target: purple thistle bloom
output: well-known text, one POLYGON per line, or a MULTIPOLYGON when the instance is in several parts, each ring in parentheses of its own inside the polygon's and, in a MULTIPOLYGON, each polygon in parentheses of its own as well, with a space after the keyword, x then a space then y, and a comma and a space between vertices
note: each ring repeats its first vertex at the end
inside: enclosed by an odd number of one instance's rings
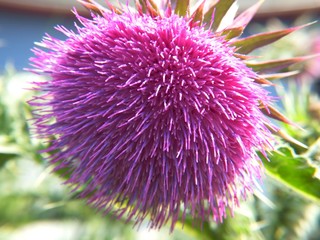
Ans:
POLYGON ((102 16, 94 15, 91 20, 76 15, 82 26, 73 32, 61 27, 56 28, 67 36, 67 40, 60 40, 47 35, 39 45, 46 50, 34 49, 35 56, 31 60, 37 73, 51 76, 47 81, 35 83, 35 89, 43 94, 30 101, 35 109, 36 127, 41 138, 50 139, 50 146, 46 151, 51 153, 49 160, 56 170, 65 169, 69 175, 67 183, 81 190, 81 197, 88 199, 90 204, 106 212, 112 212, 119 217, 125 214, 127 220, 133 219, 138 225, 149 215, 151 228, 159 228, 170 220, 172 229, 178 220, 184 221, 186 213, 202 222, 211 219, 221 222, 226 215, 226 208, 232 210, 254 187, 253 182, 261 176, 260 163, 256 151, 263 151, 271 146, 272 135, 265 125, 269 121, 258 106, 270 103, 267 91, 254 81, 258 76, 252 69, 248 68, 242 59, 235 56, 236 49, 224 38, 200 25, 192 24, 189 18, 171 14, 162 17, 125 11, 122 15, 110 11, 102 16))

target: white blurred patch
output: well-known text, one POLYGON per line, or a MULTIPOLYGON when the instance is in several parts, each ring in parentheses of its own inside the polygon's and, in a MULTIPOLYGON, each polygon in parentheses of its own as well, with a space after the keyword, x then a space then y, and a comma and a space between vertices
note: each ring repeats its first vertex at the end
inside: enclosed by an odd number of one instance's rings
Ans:
POLYGON ((74 222, 58 221, 38 221, 40 222, 35 222, 24 226, 17 230, 10 239, 11 240, 58 240, 75 239, 75 237, 79 231, 79 224, 74 222))

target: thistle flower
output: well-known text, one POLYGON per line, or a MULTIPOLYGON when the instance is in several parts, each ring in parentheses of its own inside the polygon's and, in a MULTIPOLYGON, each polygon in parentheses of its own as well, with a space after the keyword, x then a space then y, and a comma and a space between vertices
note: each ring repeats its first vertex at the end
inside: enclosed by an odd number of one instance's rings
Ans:
POLYGON ((140 223, 149 215, 151 228, 159 228, 170 220, 172 230, 178 220, 184 221, 186 213, 202 222, 211 219, 220 222, 226 217, 226 209, 232 209, 253 190, 255 180, 261 176, 261 165, 255 152, 271 148, 273 136, 270 130, 274 130, 266 115, 284 121, 288 120, 270 105, 268 93, 261 85, 269 84, 268 78, 282 77, 287 74, 266 74, 274 70, 279 70, 302 59, 290 59, 257 63, 251 63, 246 55, 256 48, 268 44, 293 31, 297 28, 240 38, 241 34, 261 3, 255 5, 239 16, 227 26, 221 26, 222 20, 234 1, 220 1, 206 7, 203 2, 190 14, 189 1, 168 1, 162 9, 152 0, 136 1, 136 11, 128 7, 116 8, 110 4, 105 8, 92 1, 79 1, 92 11, 92 20, 75 14, 82 26, 77 26, 77 31, 73 32, 61 26, 56 29, 66 35, 66 40, 60 40, 48 35, 37 45, 45 49, 34 48, 35 57, 31 58, 34 67, 33 71, 51 77, 46 82, 35 82, 35 89, 41 93, 32 100, 31 104, 35 109, 35 124, 39 137, 50 140, 50 146, 45 151, 50 153, 49 160, 57 171, 63 169, 68 177, 67 183, 81 191, 80 197, 88 199, 89 203, 102 211, 140 223))

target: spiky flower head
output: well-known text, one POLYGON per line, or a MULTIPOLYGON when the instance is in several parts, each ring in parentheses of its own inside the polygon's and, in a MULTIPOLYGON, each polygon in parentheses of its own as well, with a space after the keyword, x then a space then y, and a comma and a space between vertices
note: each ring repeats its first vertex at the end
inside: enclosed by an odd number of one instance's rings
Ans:
POLYGON ((36 72, 51 77, 47 81, 35 83, 35 89, 42 93, 30 102, 35 109, 35 123, 39 136, 50 141, 50 146, 45 150, 50 153, 49 159, 56 171, 63 169, 68 178, 66 182, 82 192, 80 197, 88 199, 89 203, 99 209, 140 223, 149 215, 150 227, 157 228, 170 221, 172 230, 178 220, 184 221, 186 214, 190 214, 194 219, 222 221, 228 208, 232 211, 233 207, 252 190, 254 181, 261 176, 260 164, 256 152, 271 148, 273 136, 269 130, 274 130, 265 114, 286 121, 282 115, 270 106, 270 97, 261 84, 268 84, 267 77, 275 78, 282 75, 266 74, 262 76, 256 72, 266 73, 270 70, 283 68, 295 61, 286 60, 257 63, 248 62, 246 54, 287 34, 294 29, 240 38, 241 34, 260 4, 255 5, 239 16, 228 25, 223 27, 223 18, 234 1, 221 1, 207 6, 204 1, 190 14, 189 1, 169 1, 161 8, 151 0, 136 1, 136 11, 128 7, 116 8, 110 4, 105 8, 92 1, 81 1, 92 12, 92 20, 75 14, 80 24, 75 33, 60 26, 58 30, 66 35, 66 40, 60 40, 47 35, 38 45, 46 50, 35 48, 32 62, 36 72))

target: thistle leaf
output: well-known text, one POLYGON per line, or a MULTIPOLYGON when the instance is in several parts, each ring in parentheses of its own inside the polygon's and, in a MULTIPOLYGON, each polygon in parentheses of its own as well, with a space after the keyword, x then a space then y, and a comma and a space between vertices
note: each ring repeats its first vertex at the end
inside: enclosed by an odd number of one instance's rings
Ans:
POLYGON ((90 0, 78 0, 79 3, 83 5, 83 6, 91 11, 101 14, 102 14, 101 9, 99 9, 99 8, 96 4, 96 3, 90 0))
POLYGON ((93 0, 78 0, 78 2, 91 11, 95 12, 99 14, 104 15, 105 12, 109 12, 110 10, 118 14, 122 14, 122 11, 114 6, 108 1, 107 0, 105 1, 109 9, 106 8, 101 5, 95 1, 93 0))
POLYGON ((146 2, 147 8, 147 12, 153 17, 159 16, 160 14, 160 12, 156 4, 153 0, 147 0, 146 2))
POLYGON ((320 136, 308 149, 303 155, 306 157, 317 160, 318 161, 319 161, 320 153, 320 136))
POLYGON ((155 10, 158 12, 159 12, 159 8, 157 4, 154 0, 147 0, 147 5, 149 5, 155 10))
POLYGON ((229 28, 222 30, 221 35, 225 35, 225 39, 227 40, 231 40, 230 39, 240 36, 243 33, 244 27, 236 27, 232 28, 229 28))
POLYGON ((298 155, 295 154, 292 148, 287 146, 285 147, 281 147, 275 151, 272 151, 268 156, 269 162, 263 154, 259 154, 259 155, 263 162, 266 169, 267 174, 272 178, 305 197, 314 201, 320 202, 320 187, 319 168, 312 163, 309 158, 298 155))
POLYGON ((210 22, 211 21, 212 11, 214 11, 214 20, 212 26, 212 30, 215 31, 218 29, 222 20, 227 13, 228 11, 235 2, 235 0, 220 0, 213 5, 205 15, 204 19, 205 19, 206 22, 210 22))
POLYGON ((180 16, 187 16, 185 15, 189 16, 190 0, 175 0, 171 2, 175 3, 175 14, 179 15, 180 16))
POLYGON ((249 8, 245 11, 243 12, 237 17, 236 18, 233 23, 230 27, 233 28, 237 28, 241 27, 244 29, 252 19, 255 15, 258 10, 264 1, 265 0, 261 0, 249 8))
POLYGON ((136 8, 137 8, 139 13, 142 14, 147 13, 151 15, 153 17, 161 15, 158 7, 156 3, 152 0, 136 0, 136 8))
POLYGON ((303 61, 305 61, 315 57, 317 55, 308 55, 310 56, 305 56, 292 58, 276 60, 265 61, 261 62, 254 63, 252 62, 247 62, 246 65, 251 68, 255 71, 261 73, 265 73, 279 71, 284 69, 294 64, 299 63, 303 61))
POLYGON ((213 1, 209 6, 209 7, 204 14, 204 22, 209 23, 213 22, 214 12, 215 14, 215 8, 217 4, 220 1, 218 0, 213 0, 213 1))
POLYGON ((280 130, 272 128, 273 127, 267 126, 272 133, 277 136, 278 136, 287 142, 299 147, 303 149, 308 149, 308 146, 307 146, 290 135, 284 131, 280 129, 280 130))
POLYGON ((286 29, 283 30, 270 32, 266 33, 262 33, 254 35, 244 38, 236 40, 232 43, 232 45, 238 48, 236 52, 243 54, 247 54, 258 48, 265 46, 272 43, 289 34, 295 31, 310 25, 311 23, 300 26, 286 29))
POLYGON ((271 85, 269 86, 275 85, 273 83, 267 80, 267 79, 260 76, 258 78, 257 76, 254 80, 254 82, 255 82, 259 84, 266 85, 271 85))
POLYGON ((248 61, 256 58, 257 57, 242 54, 234 53, 234 56, 242 60, 244 60, 248 61))
POLYGON ((204 8, 204 7, 206 0, 203 0, 202 2, 192 14, 192 17, 191 18, 194 23, 199 22, 201 24, 203 20, 204 16, 203 12, 204 8))
POLYGON ((289 72, 280 73, 266 74, 261 74, 259 75, 262 79, 263 78, 270 80, 273 80, 285 78, 293 76, 299 74, 300 71, 291 71, 289 72))
POLYGON ((269 117, 274 118, 272 119, 278 120, 285 123, 298 127, 298 126, 291 121, 281 113, 275 108, 269 105, 267 105, 267 106, 261 103, 259 107, 262 112, 269 117))

